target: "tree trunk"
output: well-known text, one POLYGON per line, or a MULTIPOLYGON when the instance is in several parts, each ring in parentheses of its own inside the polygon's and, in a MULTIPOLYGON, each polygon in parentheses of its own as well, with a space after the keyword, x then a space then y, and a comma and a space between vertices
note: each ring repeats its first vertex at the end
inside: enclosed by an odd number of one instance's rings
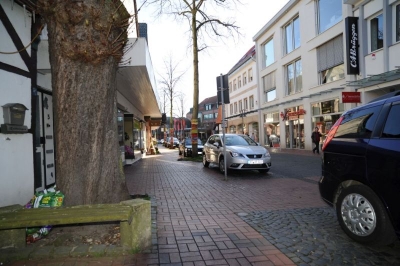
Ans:
POLYGON ((199 64, 198 56, 198 52, 197 31, 196 12, 192 12, 192 22, 191 27, 193 43, 193 59, 194 79, 193 102, 192 125, 191 131, 192 139, 192 155, 193 157, 197 156, 198 152, 198 120, 199 86, 199 77, 198 62, 199 64))
MULTIPOLYGON (((49 47, 54 102, 57 186, 65 195, 65 204, 69 206, 82 204, 109 203, 118 202, 128 197, 120 156, 118 141, 117 130, 116 86, 116 72, 122 53, 122 47, 113 47, 112 42, 119 38, 122 29, 108 25, 105 18, 120 15, 126 12, 125 8, 121 11, 115 12, 120 4, 93 0, 81 2, 72 2, 64 3, 64 0, 51 1, 51 9, 46 9, 46 1, 41 2, 45 10, 44 15, 48 27, 49 47), (102 25, 103 20, 106 25, 102 25)), ((111 23, 115 26, 115 20, 111 23)))

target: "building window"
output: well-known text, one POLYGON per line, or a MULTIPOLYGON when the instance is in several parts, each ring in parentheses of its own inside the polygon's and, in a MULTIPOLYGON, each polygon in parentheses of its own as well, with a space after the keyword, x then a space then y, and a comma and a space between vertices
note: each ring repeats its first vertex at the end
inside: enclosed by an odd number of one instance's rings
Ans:
POLYGON ((370 24, 371 28, 371 52, 382 48, 383 46, 383 16, 381 13, 380 15, 372 19, 371 20, 370 24))
POLYGON ((243 85, 246 85, 247 83, 247 77, 246 73, 247 72, 243 73, 243 85))
POLYGON ((242 110, 243 108, 242 100, 240 100, 239 103, 239 110, 242 110))
POLYGON ((250 109, 254 109, 254 96, 251 96, 249 97, 250 109))
POLYGON ((206 104, 205 106, 205 110, 211 110, 212 108, 212 104, 206 104))
POLYGON ((286 66, 287 87, 286 95, 289 95, 302 91, 302 71, 301 60, 298 60, 286 66))
POLYGON ((267 42, 267 43, 263 45, 264 53, 264 67, 266 67, 274 63, 274 54, 273 39, 272 39, 267 42))
POLYGON ((233 82, 233 90, 235 91, 237 88, 236 78, 233 82))
POLYGON ((247 110, 248 108, 248 100, 246 97, 244 100, 244 109, 247 110))
POLYGON ((318 9, 318 32, 321 33, 325 31, 333 26, 342 20, 342 1, 340 0, 319 0, 317 1, 318 9))
POLYGON ((233 89, 232 85, 232 82, 230 82, 229 85, 229 91, 232 92, 232 87, 233 89))
POLYGON ((239 75, 238 80, 238 87, 239 89, 242 85, 241 77, 239 75))
POLYGON ((299 17, 296 17, 286 25, 284 29, 285 31, 285 51, 287 55, 289 53, 300 46, 300 34, 299 21, 299 17))
POLYGON ((249 69, 248 72, 248 78, 249 80, 248 79, 249 82, 253 81, 253 73, 252 69, 249 69))
POLYGON ((236 101, 234 104, 234 113, 236 114, 238 112, 237 103, 236 101))
POLYGON ((396 27, 396 31, 395 29, 396 35, 396 42, 399 42, 400 40, 400 4, 395 7, 395 11, 396 27))
POLYGON ((317 64, 319 79, 320 84, 324 84, 344 78, 344 63, 343 40, 343 36, 339 34, 339 36, 331 40, 317 48, 317 64))
POLYGON ((230 104, 230 115, 233 115, 233 104, 230 104))
POLYGON ((270 73, 262 78, 263 80, 263 87, 265 95, 265 102, 269 102, 275 99, 276 99, 276 73, 275 71, 271 73, 270 73))

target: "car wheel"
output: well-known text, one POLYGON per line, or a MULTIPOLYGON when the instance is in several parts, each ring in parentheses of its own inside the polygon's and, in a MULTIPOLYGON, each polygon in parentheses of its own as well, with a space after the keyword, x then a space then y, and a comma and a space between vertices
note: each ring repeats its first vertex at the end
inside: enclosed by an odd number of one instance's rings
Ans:
POLYGON ((203 165, 204 167, 208 167, 209 166, 209 162, 206 160, 206 156, 207 155, 203 154, 203 158, 202 162, 203 160, 203 165))
POLYGON ((259 171, 258 169, 259 173, 265 173, 269 172, 269 169, 259 169, 259 171))
POLYGON ((393 243, 396 239, 395 233, 392 225, 384 206, 376 194, 368 187, 361 185, 355 185, 343 189, 338 198, 336 205, 336 210, 339 223, 346 234, 355 241, 365 244, 380 245, 387 245, 393 243))
POLYGON ((219 169, 221 173, 224 173, 225 171, 224 161, 224 157, 221 157, 219 161, 219 169))

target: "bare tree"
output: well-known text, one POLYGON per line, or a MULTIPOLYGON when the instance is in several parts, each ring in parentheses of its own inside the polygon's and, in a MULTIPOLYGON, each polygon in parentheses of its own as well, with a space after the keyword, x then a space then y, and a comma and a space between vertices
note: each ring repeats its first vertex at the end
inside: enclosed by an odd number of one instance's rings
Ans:
POLYGON ((181 132, 181 136, 183 139, 184 133, 184 129, 186 124, 184 115, 185 101, 185 95, 183 92, 179 92, 181 93, 178 93, 176 102, 177 108, 177 110, 179 114, 178 116, 180 117, 181 132))
POLYGON ((66 205, 71 205, 116 202, 129 197, 124 178, 118 145, 116 113, 116 72, 124 51, 127 40, 127 30, 130 16, 121 1, 102 1, 94 0, 76 1, 54 0, 38 0, 33 8, 39 13, 47 24, 55 116, 55 129, 57 185, 64 193, 66 205))
POLYGON ((174 148, 173 143, 174 130, 173 121, 173 102, 178 93, 176 89, 176 85, 178 84, 185 72, 178 71, 179 63, 174 63, 171 54, 168 60, 164 60, 164 65, 165 73, 160 76, 159 82, 163 88, 164 92, 168 99, 170 104, 170 125, 169 130, 170 130, 169 134, 170 138, 170 148, 174 148))
POLYGON ((150 4, 159 4, 159 14, 168 14, 180 18, 186 19, 189 25, 191 34, 191 40, 193 59, 193 112, 191 124, 192 125, 191 132, 192 140, 193 156, 197 155, 198 125, 199 82, 199 52, 207 48, 206 37, 216 38, 232 36, 236 33, 239 34, 238 29, 234 22, 220 20, 217 16, 212 15, 213 11, 217 14, 227 9, 240 2, 239 0, 233 0, 229 1, 221 0, 153 0, 147 2, 150 4))

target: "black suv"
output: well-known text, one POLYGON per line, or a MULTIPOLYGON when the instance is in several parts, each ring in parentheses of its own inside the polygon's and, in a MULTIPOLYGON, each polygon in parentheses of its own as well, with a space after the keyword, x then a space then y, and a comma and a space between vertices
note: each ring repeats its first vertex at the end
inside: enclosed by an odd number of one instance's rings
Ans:
POLYGON ((326 202, 335 208, 339 224, 347 235, 354 240, 365 244, 382 245, 390 244, 396 240, 396 234, 400 239, 400 95, 399 91, 392 94, 346 112, 342 115, 329 132, 323 145, 322 176, 319 183, 319 188, 321 196, 326 202))

